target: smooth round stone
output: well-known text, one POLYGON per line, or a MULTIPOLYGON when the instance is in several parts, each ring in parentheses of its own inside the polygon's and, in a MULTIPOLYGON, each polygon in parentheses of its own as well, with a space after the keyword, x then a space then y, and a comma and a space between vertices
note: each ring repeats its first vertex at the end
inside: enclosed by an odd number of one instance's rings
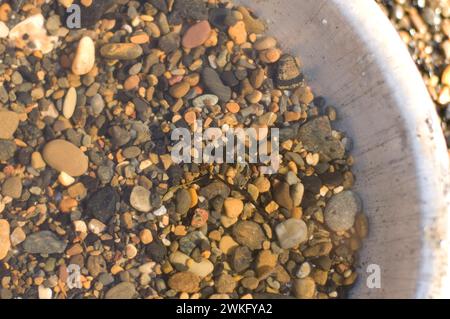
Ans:
POLYGON ((100 53, 103 57, 111 59, 126 60, 132 60, 136 59, 142 55, 143 51, 140 45, 131 43, 115 43, 113 44, 106 44, 100 49, 100 53))
POLYGON ((17 113, 10 111, 6 111, 0 110, 0 139, 8 139, 8 140, 13 138, 13 135, 17 129, 19 125, 19 117, 17 113))
POLYGON ((123 282, 118 284, 110 289, 109 289, 105 295, 105 299, 131 299, 135 296, 136 292, 135 285, 129 282, 123 282))
POLYGON ((172 97, 177 98, 181 98, 185 96, 189 91, 190 90, 190 86, 188 82, 187 81, 183 81, 174 85, 169 89, 169 93, 170 93, 172 97))
POLYGON ((54 140, 46 144, 43 150, 42 154, 44 159, 47 164, 56 170, 60 172, 64 172, 71 176, 75 177, 83 175, 87 171, 88 167, 88 158, 81 150, 71 143, 67 141, 59 139, 60 140, 54 140))
POLYGON ((71 87, 68 91, 65 97, 63 105, 63 115, 68 119, 70 119, 73 115, 76 107, 77 101, 77 93, 75 88, 71 87))
POLYGON ((310 299, 314 297, 316 290, 316 285, 314 280, 310 277, 305 277, 307 278, 299 279, 295 280, 294 285, 294 291, 297 298, 302 299, 310 299))
POLYGON ((132 207, 141 212, 145 213, 150 211, 152 207, 151 208, 150 199, 150 191, 145 188, 141 186, 135 186, 132 191, 130 197, 130 203, 132 207))
POLYGON ((211 94, 205 94, 200 96, 199 96, 194 99, 193 102, 194 107, 202 108, 203 107, 206 105, 211 105, 211 106, 215 105, 219 102, 219 98, 215 95, 211 94))
POLYGON ((16 176, 14 176, 9 178, 3 183, 2 188, 2 195, 4 196, 8 196, 14 199, 17 199, 21 197, 22 193, 22 182, 20 178, 16 176))
POLYGON ((354 224, 356 215, 362 210, 361 200, 359 198, 357 194, 351 191, 344 191, 340 193, 335 195, 330 199, 325 208, 324 213, 324 217, 326 225, 332 230, 336 232, 341 232, 349 230, 354 224))
POLYGON ((171 276, 168 282, 169 287, 174 290, 178 292, 193 293, 197 292, 199 290, 200 278, 196 275, 190 272, 186 271, 184 272, 180 272, 175 274, 171 276))
POLYGON ((261 249, 263 241, 267 239, 266 238, 259 224, 251 221, 241 221, 234 226, 232 231, 234 236, 235 240, 242 245, 246 246, 252 250, 261 249))
POLYGON ((103 110, 105 106, 105 103, 102 96, 99 94, 95 94, 92 98, 90 102, 90 105, 95 116, 96 116, 100 115, 103 110))
POLYGON ((0 219, 0 260, 4 259, 8 253, 9 250, 11 245, 10 240, 10 226, 7 220, 3 219, 0 219))
POLYGON ((197 23, 190 27, 186 32, 183 37, 182 42, 183 48, 190 49, 198 47, 204 44, 208 39, 211 33, 211 27, 208 21, 204 20, 197 23))
POLYGON ((95 45, 92 39, 88 36, 84 36, 80 41, 78 45, 77 49, 72 65, 72 72, 77 75, 84 75, 90 72, 93 68, 95 64, 95 45))
POLYGON ((308 231, 307 226, 304 221, 297 219, 292 218, 282 222, 276 226, 275 231, 277 235, 279 243, 281 248, 285 249, 289 249, 295 247, 304 242, 308 240, 308 231))
POLYGON ((237 218, 243 212, 244 206, 242 200, 230 197, 224 200, 224 207, 225 213, 228 217, 233 218, 237 218))

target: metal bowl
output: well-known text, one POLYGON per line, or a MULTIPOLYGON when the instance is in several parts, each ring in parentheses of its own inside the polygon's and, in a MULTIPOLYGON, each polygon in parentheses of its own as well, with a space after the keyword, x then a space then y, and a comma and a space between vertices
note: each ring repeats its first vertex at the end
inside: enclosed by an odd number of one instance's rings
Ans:
POLYGON ((364 245, 358 262, 359 280, 349 296, 353 298, 431 298, 450 297, 448 273, 449 257, 448 251, 449 209, 449 159, 438 116, 421 78, 403 43, 391 24, 373 0, 240 0, 236 2, 249 6, 260 17, 268 22, 269 33, 276 35, 284 50, 302 57, 304 75, 316 94, 324 97, 337 108, 339 119, 336 126, 353 138, 354 144, 352 154, 356 162, 354 172, 357 179, 356 189, 363 199, 365 210, 370 222, 370 234, 364 245))

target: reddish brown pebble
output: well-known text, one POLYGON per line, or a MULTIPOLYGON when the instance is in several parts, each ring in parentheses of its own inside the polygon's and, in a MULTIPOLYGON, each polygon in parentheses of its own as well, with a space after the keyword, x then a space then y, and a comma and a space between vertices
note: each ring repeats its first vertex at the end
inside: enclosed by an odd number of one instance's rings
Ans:
POLYGON ((204 226, 208 220, 209 215, 208 211, 205 210, 200 208, 196 208, 195 212, 192 219, 191 226, 195 228, 200 228, 204 226))
POLYGON ((183 48, 190 49, 198 47, 204 44, 209 38, 211 33, 211 29, 210 25, 208 21, 204 20, 197 23, 190 27, 186 32, 183 37, 182 42, 183 48))

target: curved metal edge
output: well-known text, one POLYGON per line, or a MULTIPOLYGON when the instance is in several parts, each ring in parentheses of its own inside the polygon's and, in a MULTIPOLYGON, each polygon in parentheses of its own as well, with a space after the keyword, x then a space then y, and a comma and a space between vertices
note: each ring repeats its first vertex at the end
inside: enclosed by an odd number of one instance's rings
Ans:
POLYGON ((401 111, 406 125, 411 128, 408 132, 415 154, 414 162, 419 175, 423 177, 418 185, 421 196, 422 227, 426 235, 422 242, 421 254, 422 260, 415 298, 450 298, 450 284, 449 269, 450 261, 448 235, 450 228, 450 196, 449 192, 450 186, 449 159, 446 145, 440 125, 440 120, 418 70, 411 58, 409 53, 396 31, 375 2, 371 0, 358 0, 352 1, 332 0, 359 35, 370 49, 385 75, 387 84, 391 86, 399 105, 404 105, 401 111))

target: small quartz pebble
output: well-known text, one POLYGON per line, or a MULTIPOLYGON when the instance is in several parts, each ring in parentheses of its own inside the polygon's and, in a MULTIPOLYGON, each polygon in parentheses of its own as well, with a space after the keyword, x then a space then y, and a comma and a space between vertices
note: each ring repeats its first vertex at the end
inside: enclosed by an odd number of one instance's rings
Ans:
POLYGON ((0 219, 0 261, 4 259, 7 255, 11 245, 10 238, 10 226, 7 220, 3 219, 0 219))
POLYGON ((292 218, 285 221, 277 225, 275 229, 278 239, 281 248, 285 249, 289 249, 294 247, 304 242, 308 239, 308 232, 307 227, 304 221, 292 218))
POLYGON ((77 102, 77 93, 75 88, 71 87, 67 92, 67 93, 64 100, 63 109, 63 115, 68 119, 69 119, 73 116, 77 102))
POLYGON ((349 230, 353 226, 355 222, 356 215, 362 211, 361 202, 357 194, 351 191, 345 191, 338 194, 334 195, 328 202, 325 208, 324 213, 325 222, 330 229, 336 232, 340 232, 349 230))
POLYGON ((11 111, 7 111, 3 110, 0 109, 0 139, 4 139, 8 140, 13 138, 13 135, 17 129, 19 125, 19 117, 17 113, 11 111))
POLYGON ((189 49, 195 48, 200 46, 204 44, 209 37, 211 33, 211 29, 210 25, 208 21, 204 20, 197 23, 193 25, 187 30, 182 39, 182 44, 184 48, 189 49))
POLYGON ((69 175, 75 177, 83 175, 87 171, 88 167, 88 159, 86 155, 78 148, 74 145, 64 140, 54 140, 46 144, 43 150, 42 154, 44 159, 47 164, 56 170, 60 172, 65 172, 69 175))
POLYGON ((78 45, 72 65, 72 72, 77 75, 84 75, 90 72, 93 68, 95 64, 95 45, 93 41, 90 37, 84 36, 80 41, 78 45))
POLYGON ((38 288, 38 295, 39 299, 52 299, 52 296, 53 294, 51 289, 46 287, 42 285, 41 284, 38 288))
POLYGON ((9 29, 7 25, 2 21, 0 21, 0 39, 3 38, 4 38, 8 37, 9 33, 9 29))
POLYGON ((131 206, 140 212, 148 212, 151 210, 150 197, 150 191, 145 188, 141 186, 135 186, 132 191, 130 197, 130 202, 131 206))

